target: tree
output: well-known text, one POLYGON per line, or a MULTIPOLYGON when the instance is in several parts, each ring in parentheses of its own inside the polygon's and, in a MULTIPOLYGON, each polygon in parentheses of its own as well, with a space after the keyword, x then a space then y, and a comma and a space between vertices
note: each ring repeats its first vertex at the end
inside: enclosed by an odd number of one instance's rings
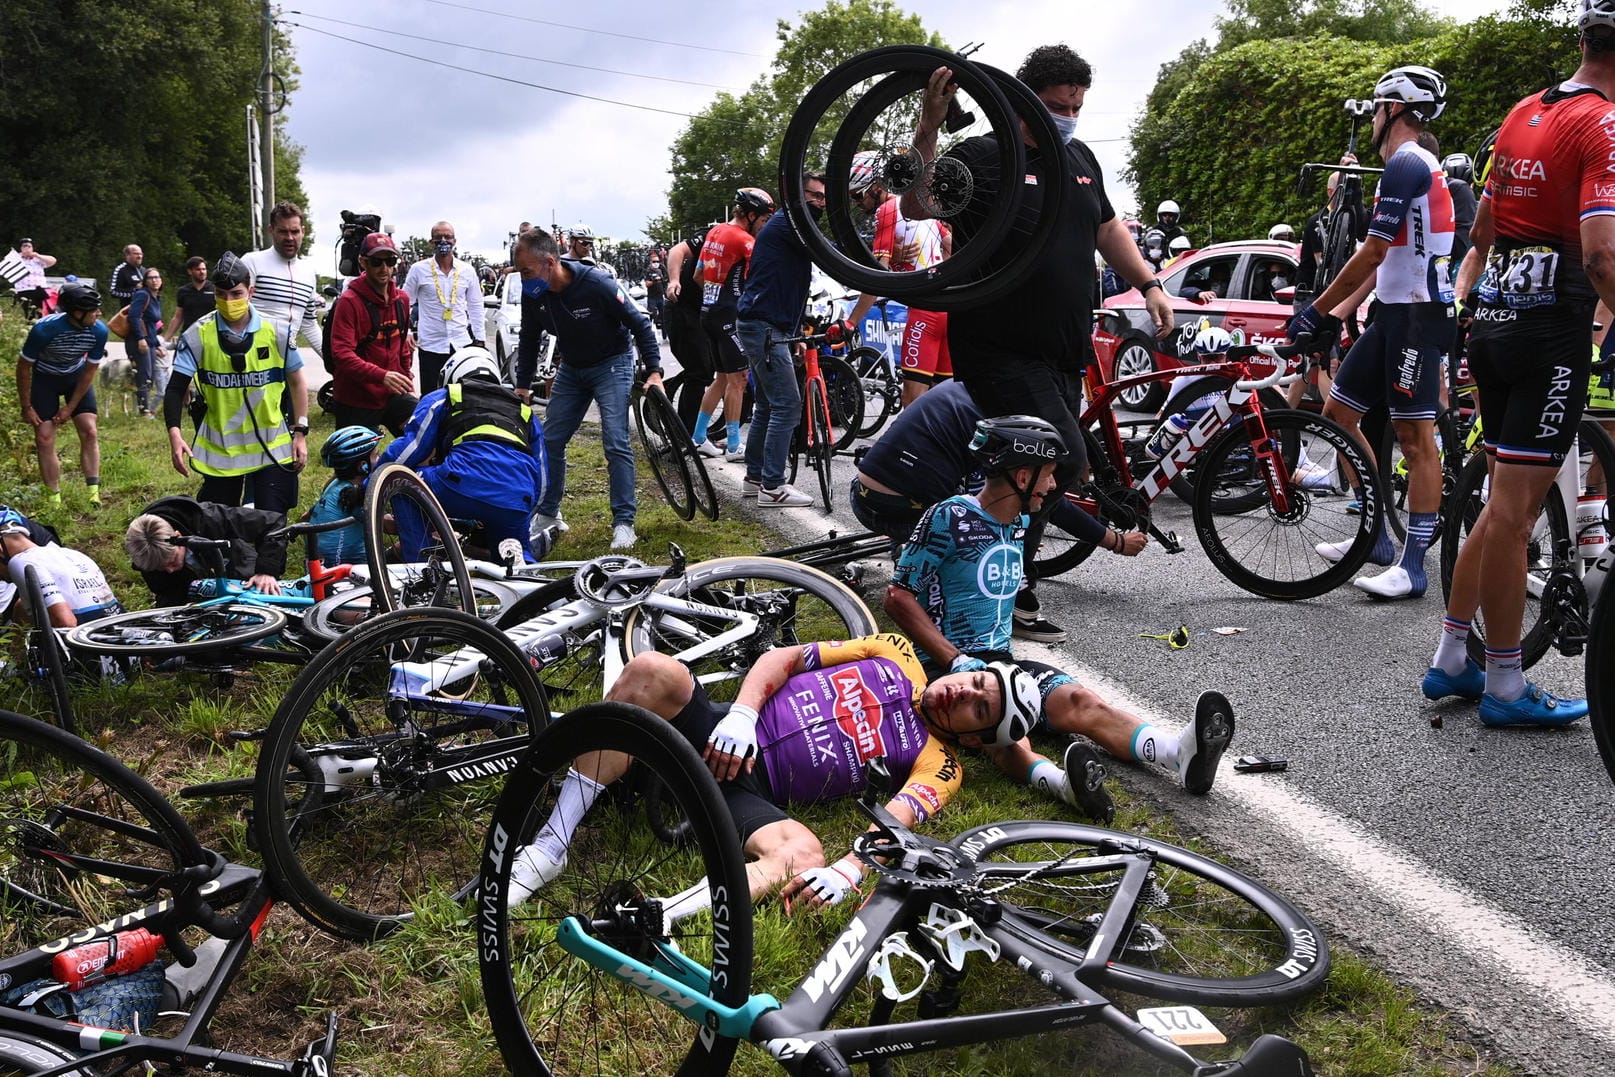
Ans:
MULTIPOLYGON (((1184 205, 1185 219, 1197 241, 1262 236, 1277 220, 1298 224, 1323 201, 1323 185, 1297 186, 1302 162, 1334 162, 1346 147, 1349 122, 1341 102, 1367 96, 1379 74, 1398 64, 1424 63, 1448 74, 1453 81, 1447 109, 1431 128, 1446 152, 1472 150, 1521 97, 1569 74, 1576 64, 1574 31, 1541 18, 1503 19, 1488 16, 1412 42, 1379 43, 1334 36, 1248 41, 1231 48, 1181 56, 1175 92, 1155 94, 1133 129, 1128 174, 1142 206, 1172 197, 1184 205)), ((1375 165, 1365 120, 1359 130, 1358 150, 1365 163, 1375 165)))
POLYGON ((758 78, 742 95, 722 93, 684 128, 673 144, 668 222, 676 238, 706 223, 727 218, 736 188, 759 185, 777 196, 779 144, 797 102, 825 72, 861 51, 890 44, 924 44, 941 47, 941 38, 926 32, 918 17, 901 11, 889 0, 831 0, 824 8, 802 15, 799 26, 779 19, 776 32, 778 48, 768 76, 758 78))
POLYGON ((1230 17, 1217 19, 1219 31, 1218 51, 1228 50, 1248 41, 1314 37, 1324 35, 1343 37, 1349 40, 1390 44, 1428 38, 1455 24, 1404 0, 1291 0, 1227 0, 1230 17))
MULTIPOLYGON (((144 0, 140 3, 69 0, 9 0, 0 6, 0 180, 0 236, 31 235, 61 260, 61 270, 99 278, 106 273, 127 241, 143 245, 150 265, 175 266, 193 252, 214 259, 223 249, 247 250, 252 230, 248 212, 244 107, 253 99, 262 58, 258 0, 144 0)), ((276 158, 277 197, 304 202, 299 173, 301 150, 280 138, 276 158)), ((283 78, 295 75, 289 42, 282 40, 276 54, 283 78)))

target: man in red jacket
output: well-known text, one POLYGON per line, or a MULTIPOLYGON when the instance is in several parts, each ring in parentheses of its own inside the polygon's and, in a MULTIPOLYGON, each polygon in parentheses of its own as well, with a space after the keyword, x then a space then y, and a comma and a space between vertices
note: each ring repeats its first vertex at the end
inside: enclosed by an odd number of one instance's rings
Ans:
POLYGON ((376 231, 364 239, 360 254, 361 276, 354 279, 336 300, 331 323, 331 354, 334 412, 338 427, 356 424, 378 430, 383 425, 397 437, 417 404, 412 373, 412 349, 408 338, 409 300, 394 282, 399 256, 392 237, 376 231))

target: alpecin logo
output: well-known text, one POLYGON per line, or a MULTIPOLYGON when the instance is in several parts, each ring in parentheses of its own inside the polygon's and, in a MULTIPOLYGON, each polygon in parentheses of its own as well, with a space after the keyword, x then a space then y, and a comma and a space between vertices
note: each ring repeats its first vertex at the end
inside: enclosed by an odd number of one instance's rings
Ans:
POLYGON ((881 709, 857 666, 848 666, 831 672, 830 679, 835 692, 834 715, 837 724, 853 745, 860 763, 886 754, 880 725, 881 709))

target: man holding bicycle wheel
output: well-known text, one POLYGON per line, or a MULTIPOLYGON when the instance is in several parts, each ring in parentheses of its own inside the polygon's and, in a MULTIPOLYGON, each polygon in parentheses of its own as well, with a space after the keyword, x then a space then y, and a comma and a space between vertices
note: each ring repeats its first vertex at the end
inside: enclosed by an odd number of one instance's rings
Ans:
MULTIPOLYGON (((1053 423, 1071 451, 1055 472, 1057 490, 1064 491, 1084 473, 1088 465, 1077 419, 1082 407, 1081 379, 1091 353, 1094 250, 1144 293, 1146 307, 1160 337, 1172 329, 1173 314, 1161 286, 1108 201, 1099 164, 1088 147, 1074 138, 1077 119, 1093 74, 1089 64, 1063 44, 1034 49, 1016 73, 1049 110, 1064 147, 1074 184, 1054 225, 1054 237, 1022 286, 1003 298, 949 314, 948 343, 955 374, 988 416, 1032 413, 1053 423)), ((980 237, 978 231, 995 182, 996 141, 985 135, 964 140, 948 152, 970 170, 981 198, 952 218, 955 250, 980 237)), ((931 74, 913 143, 924 160, 935 158, 938 136, 956 89, 946 66, 931 74)), ((1041 212, 1043 183, 1048 169, 1023 123, 1022 136, 1028 144, 1023 206, 1019 223, 1000 242, 1008 248, 1024 243, 1041 212)), ((1066 632, 1043 616, 1030 580, 1015 602, 1015 636, 1045 642, 1062 642, 1066 632)), ((927 190, 917 189, 902 195, 901 211, 910 221, 932 216, 927 190)), ((1026 532, 1027 560, 1038 548, 1051 499, 1026 532)))
POLYGON ((1487 725, 1565 725, 1589 713, 1586 699, 1559 699, 1524 679, 1520 641, 1526 593, 1526 549, 1547 492, 1571 449, 1586 402, 1591 362, 1588 344, 1597 299, 1615 307, 1615 176, 1608 170, 1615 155, 1615 130, 1609 119, 1615 94, 1615 0, 1581 0, 1579 21, 1581 64, 1569 80, 1517 103, 1498 132, 1466 256, 1456 283, 1461 295, 1478 286, 1479 301, 1469 339, 1469 364, 1477 386, 1491 476, 1489 497, 1457 559, 1440 641, 1421 689, 1426 697, 1479 699, 1479 718, 1487 725), (1485 614, 1485 674, 1466 656, 1467 637, 1476 609, 1485 614))
MULTIPOLYGON (((1067 452, 1058 431, 1047 421, 1030 416, 1006 416, 979 420, 968 448, 987 481, 978 495, 956 495, 928 509, 897 558, 897 567, 885 598, 885 610, 919 648, 928 673, 944 670, 956 673, 986 668, 988 662, 1015 662, 1010 652, 1013 599, 1023 574, 1022 537, 1031 516, 1055 487, 1055 468, 1067 452)), ((1017 664, 1036 680, 1040 704, 1034 729, 1090 737, 1115 757, 1155 764, 1174 774, 1192 794, 1208 793, 1234 729, 1232 710, 1220 692, 1203 693, 1194 722, 1174 737, 1112 705, 1053 665, 1023 660, 1017 664)), ((1026 737, 984 747, 994 764, 1006 774, 1107 823, 1113 810, 1103 786, 1104 769, 1088 744, 1073 740, 1063 755, 1064 769, 1033 751, 1026 737)), ((1110 533, 1119 549, 1126 540, 1120 531, 1110 533)))
MULTIPOLYGON (((747 674, 733 705, 714 704, 681 662, 656 652, 640 653, 627 664, 606 698, 641 706, 668 720, 700 751, 719 784, 741 836, 751 894, 755 900, 782 882, 786 901, 800 895, 810 905, 833 904, 858 887, 864 868, 851 854, 828 866, 818 837, 785 810, 792 803, 815 803, 857 795, 864 788, 866 762, 882 756, 899 788, 885 808, 909 829, 940 811, 963 781, 951 743, 1007 743, 1021 739, 1038 712, 1037 688, 1028 674, 1005 662, 928 681, 910 642, 886 633, 853 640, 777 648, 762 655, 747 674)), ((622 775, 628 760, 600 753, 590 774, 569 770, 550 817, 512 865, 509 902, 516 905, 557 877, 565 866, 570 840, 595 800, 622 775)), ((703 885, 668 902, 667 916, 687 915, 709 892, 703 885)))
MULTIPOLYGON (((1448 83, 1439 73, 1427 67, 1407 66, 1390 70, 1376 82, 1373 100, 1373 145, 1386 162, 1365 241, 1323 292, 1296 313, 1288 330, 1291 340, 1307 339, 1309 350, 1323 350, 1339 339, 1341 317, 1354 310, 1372 286, 1381 304, 1379 316, 1350 349, 1337 373, 1323 414, 1349 431, 1373 461, 1373 451, 1359 429, 1365 413, 1387 405, 1409 472, 1407 538, 1399 561, 1383 517, 1370 560, 1389 569, 1376 577, 1359 577, 1354 584, 1376 599, 1418 598, 1428 585, 1424 562, 1440 509, 1442 478, 1434 431, 1440 405, 1441 365, 1455 333, 1449 263, 1455 229, 1453 207, 1439 161, 1417 141, 1429 123, 1444 111, 1448 83)), ((1327 561, 1339 561, 1354 540, 1317 544, 1317 553, 1327 561)))

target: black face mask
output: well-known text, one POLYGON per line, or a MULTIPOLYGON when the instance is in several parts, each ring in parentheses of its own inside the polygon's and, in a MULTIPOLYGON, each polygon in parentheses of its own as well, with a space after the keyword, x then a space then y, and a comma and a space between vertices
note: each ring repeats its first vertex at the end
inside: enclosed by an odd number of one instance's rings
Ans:
POLYGON ((810 215, 815 222, 822 220, 825 210, 825 206, 821 204, 807 203, 808 208, 810 215))

